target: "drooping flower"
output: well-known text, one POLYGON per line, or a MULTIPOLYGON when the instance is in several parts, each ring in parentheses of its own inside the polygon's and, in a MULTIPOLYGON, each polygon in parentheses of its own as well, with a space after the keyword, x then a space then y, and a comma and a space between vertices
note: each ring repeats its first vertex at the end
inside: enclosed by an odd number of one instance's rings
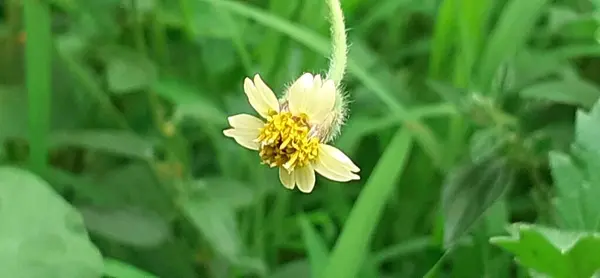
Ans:
POLYGON ((232 128, 223 131, 225 135, 232 138, 239 144, 249 149, 258 151, 262 162, 272 167, 278 167, 280 180, 286 188, 293 189, 297 186, 301 192, 310 193, 313 189, 316 181, 315 172, 333 181, 345 182, 360 179, 357 174, 360 170, 342 151, 326 143, 332 138, 331 134, 336 129, 334 125, 339 122, 340 112, 335 108, 336 102, 336 88, 333 80, 324 80, 319 76, 305 73, 292 84, 287 90, 284 98, 278 100, 274 93, 263 81, 257 73, 253 81, 246 77, 244 83, 244 90, 250 104, 265 121, 249 114, 239 114, 227 118, 232 128))

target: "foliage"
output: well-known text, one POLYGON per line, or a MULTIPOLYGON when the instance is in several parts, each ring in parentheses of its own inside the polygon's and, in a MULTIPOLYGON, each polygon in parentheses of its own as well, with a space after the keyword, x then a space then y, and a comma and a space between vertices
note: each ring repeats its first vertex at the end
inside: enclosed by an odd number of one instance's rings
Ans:
POLYGON ((0 52, 0 163, 0 272, 13 277, 171 277, 184 278, 207 277, 498 277, 589 277, 596 270, 598 249, 600 181, 600 132, 598 14, 600 2, 567 0, 389 0, 375 1, 341 0, 350 40, 348 72, 343 85, 350 101, 350 115, 336 144, 361 167, 361 180, 341 185, 318 177, 316 189, 309 195, 283 189, 273 170, 261 164, 255 154, 236 145, 222 134, 228 115, 251 112, 242 88, 243 78, 258 73, 278 93, 303 72, 326 73, 330 50, 327 6, 321 0, 255 1, 221 0, 59 0, 25 1, 8 0, 1 5, 0 52))

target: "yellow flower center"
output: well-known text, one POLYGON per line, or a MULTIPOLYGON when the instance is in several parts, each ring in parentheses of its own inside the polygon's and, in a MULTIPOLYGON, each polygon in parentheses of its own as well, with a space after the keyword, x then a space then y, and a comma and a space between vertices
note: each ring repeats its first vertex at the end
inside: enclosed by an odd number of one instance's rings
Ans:
POLYGON ((265 124, 261 130, 258 139, 260 145, 259 154, 263 163, 273 167, 278 167, 282 166, 291 172, 297 167, 302 167, 307 165, 316 159, 318 154, 319 139, 309 137, 310 128, 307 115, 294 116, 289 112, 284 112, 278 113, 274 111, 270 111, 265 124))

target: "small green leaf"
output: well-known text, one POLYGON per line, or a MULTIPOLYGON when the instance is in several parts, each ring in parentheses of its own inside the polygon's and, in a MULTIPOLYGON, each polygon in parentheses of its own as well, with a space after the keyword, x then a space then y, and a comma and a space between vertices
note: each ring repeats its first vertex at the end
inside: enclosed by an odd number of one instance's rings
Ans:
POLYGON ((520 92, 520 96, 527 99, 533 99, 549 101, 574 105, 579 105, 588 108, 592 107, 592 106, 600 96, 600 90, 593 85, 583 80, 575 79, 567 79, 561 80, 549 81, 533 85, 524 89, 520 92))
POLYGON ((488 157, 497 151, 503 146, 501 136, 503 135, 501 130, 497 128, 487 128, 475 132, 471 138, 470 147, 471 160, 474 162, 477 162, 488 157))
POLYGON ((514 172, 509 166, 507 158, 501 157, 490 156, 475 163, 470 163, 457 170, 449 175, 442 191, 442 206, 444 214, 444 241, 445 245, 449 246, 466 233, 470 228, 483 214, 509 187, 512 183, 514 172))
POLYGON ((511 236, 507 236, 495 237, 490 240, 491 243, 497 245, 514 254, 518 262, 527 267, 537 272, 543 273, 555 278, 591 278, 600 268, 600 256, 596 255, 600 252, 600 234, 594 233, 581 233, 566 231, 562 231, 545 227, 521 223, 516 223, 510 228, 511 236))
POLYGON ((53 191, 48 184, 36 176, 18 168, 1 167, 0 172, 0 266, 1 272, 11 277, 34 278, 98 278, 102 272, 103 264, 101 255, 94 245, 90 242, 81 217, 78 212, 53 191))

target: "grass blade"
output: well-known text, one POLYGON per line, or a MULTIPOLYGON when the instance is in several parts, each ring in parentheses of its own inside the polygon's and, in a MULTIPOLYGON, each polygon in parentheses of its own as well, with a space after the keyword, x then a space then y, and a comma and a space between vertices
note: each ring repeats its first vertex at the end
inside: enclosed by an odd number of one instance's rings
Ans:
POLYGON ((307 247, 308 257, 310 263, 311 269, 312 277, 318 277, 318 274, 322 272, 327 262, 328 251, 327 246, 325 242, 320 236, 317 231, 309 220, 305 215, 301 215, 298 220, 301 229, 304 242, 307 247))
POLYGON ((47 142, 46 138, 49 130, 50 122, 51 88, 52 37, 51 32, 51 17, 48 5, 44 2, 40 1, 24 1, 25 27, 27 36, 26 49, 26 84, 28 96, 29 107, 28 112, 29 126, 29 136, 30 152, 29 159, 30 167, 35 171, 41 173, 45 171, 48 154, 47 142))
POLYGON ((371 236, 374 230, 397 180, 402 174, 411 150, 413 142, 411 135, 406 129, 399 129, 389 144, 370 177, 355 204, 332 252, 324 272, 320 277, 335 278, 348 278, 355 277, 359 272, 363 264, 363 260, 369 245, 371 236))
POLYGON ((543 7, 549 1, 545 0, 532 0, 528 1, 516 0, 512 0, 505 8, 497 25, 490 37, 483 54, 479 70, 480 74, 479 78, 483 87, 489 89, 493 81, 500 66, 513 56, 517 52, 520 47, 524 46, 538 18, 544 10, 543 7))

